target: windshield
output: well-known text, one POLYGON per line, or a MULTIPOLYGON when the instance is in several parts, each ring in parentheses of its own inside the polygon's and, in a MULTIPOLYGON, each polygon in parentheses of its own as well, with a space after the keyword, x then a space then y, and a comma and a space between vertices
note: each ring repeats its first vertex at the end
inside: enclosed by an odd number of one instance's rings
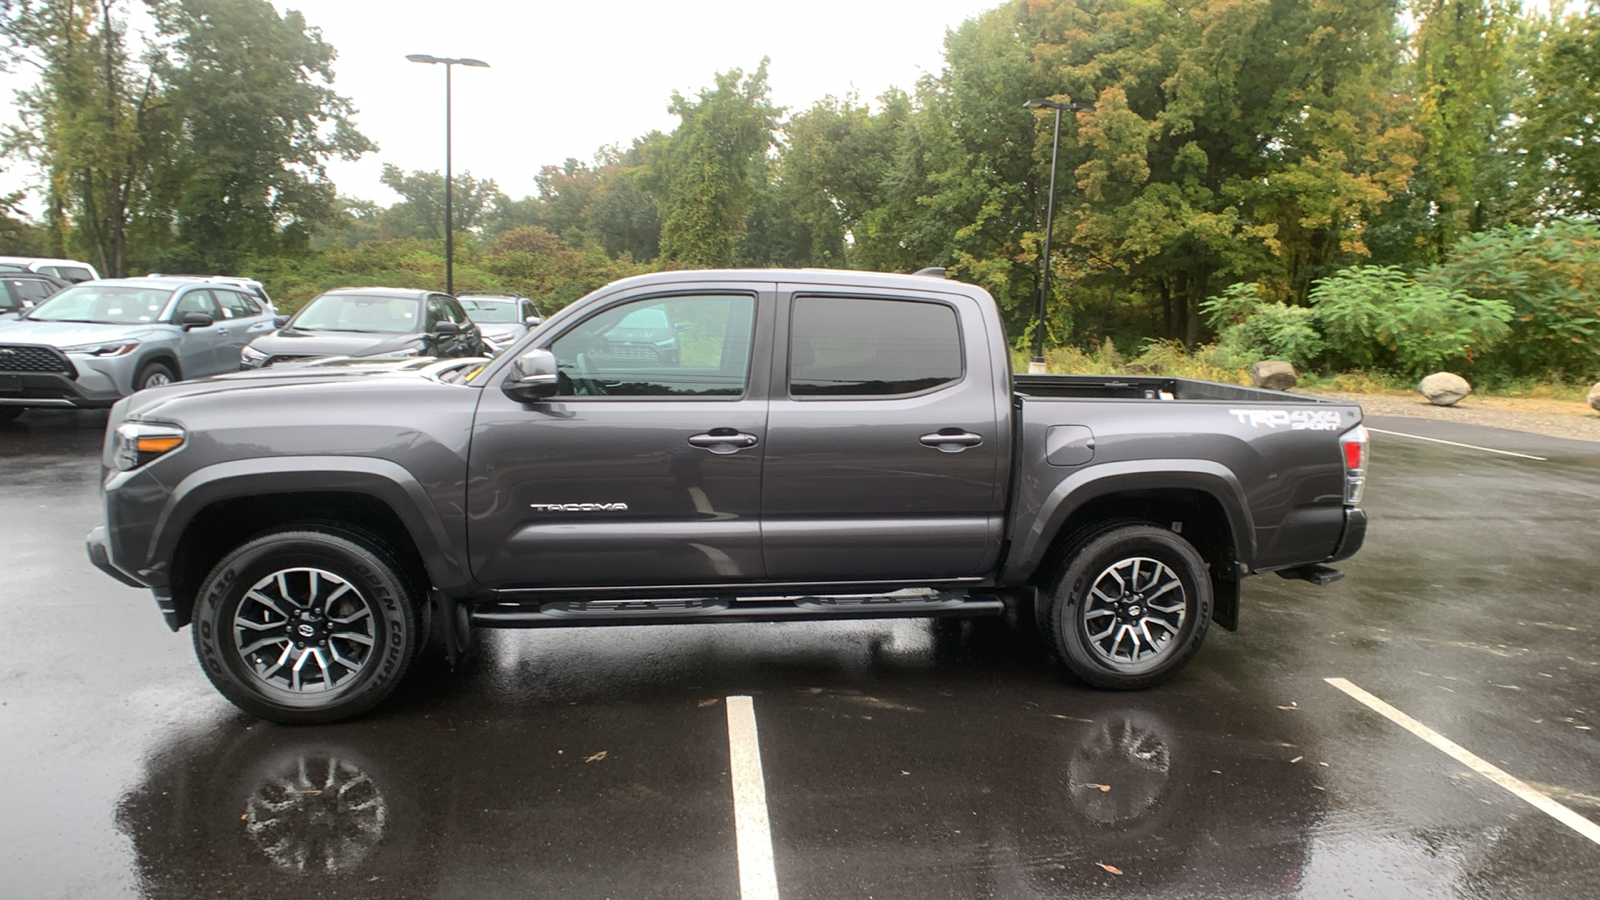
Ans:
POLYGON ((335 331, 369 333, 415 333, 420 331, 420 300, 358 294, 325 294, 314 299, 296 315, 290 324, 292 328, 309 331, 335 331))
POLYGON ((123 286, 98 285, 71 287, 44 301, 27 315, 30 320, 106 324, 141 324, 155 322, 172 293, 172 289, 123 286))
POLYGON ((500 324, 521 323, 521 319, 518 315, 518 305, 517 301, 478 299, 461 299, 460 301, 471 319, 478 324, 500 324))
POLYGON ((27 271, 24 265, 9 263, 0 263, 0 271, 15 272, 27 271))

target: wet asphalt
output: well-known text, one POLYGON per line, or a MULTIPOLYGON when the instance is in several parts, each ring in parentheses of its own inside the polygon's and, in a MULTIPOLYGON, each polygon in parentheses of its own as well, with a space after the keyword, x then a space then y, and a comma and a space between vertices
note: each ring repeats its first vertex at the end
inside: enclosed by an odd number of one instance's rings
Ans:
POLYGON ((1507 898, 1600 897, 1600 846, 1330 686, 1325 678, 1346 678, 1591 821, 1600 822, 1600 570, 1594 521, 1600 490, 1600 445, 1421 420, 1369 418, 1371 427, 1542 457, 1536 460, 1381 433, 1374 436, 1368 542, 1338 583, 1322 588, 1267 576, 1246 581, 1240 632, 1215 630, 1194 662, 1170 684, 1132 695, 1087 690, 1049 662, 1036 635, 1016 620, 687 626, 489 633, 465 672, 430 661, 375 714, 339 726, 290 728, 253 720, 219 698, 194 664, 188 633, 168 633, 149 594, 116 584, 86 563, 81 538, 98 521, 97 460, 103 413, 31 413, 0 433, 0 898, 387 897, 739 898, 726 697, 754 697, 779 893, 783 898, 1284 897, 1507 898))

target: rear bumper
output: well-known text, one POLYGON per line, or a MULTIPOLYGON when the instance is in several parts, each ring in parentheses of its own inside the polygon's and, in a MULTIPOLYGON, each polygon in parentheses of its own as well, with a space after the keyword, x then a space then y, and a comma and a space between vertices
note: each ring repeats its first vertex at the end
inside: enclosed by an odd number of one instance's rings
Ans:
POLYGON ((1356 507, 1347 507, 1345 511, 1345 526, 1333 553, 1325 562, 1335 562, 1349 558, 1361 549, 1367 531, 1368 519, 1363 509, 1356 507))

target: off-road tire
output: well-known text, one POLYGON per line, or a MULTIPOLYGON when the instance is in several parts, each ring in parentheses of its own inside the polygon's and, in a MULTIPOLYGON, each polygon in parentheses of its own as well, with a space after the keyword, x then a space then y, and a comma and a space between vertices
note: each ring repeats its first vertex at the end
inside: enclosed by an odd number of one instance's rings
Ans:
POLYGON ((1164 682, 1184 667, 1199 649, 1208 630, 1213 608, 1213 592, 1206 564, 1194 547, 1177 533, 1152 524, 1119 522, 1086 534, 1068 546, 1062 566, 1040 589, 1036 609, 1041 632, 1053 653, 1076 677, 1095 687, 1116 690, 1139 690, 1164 682), (1119 594, 1117 587, 1136 581, 1119 594))
POLYGON ((352 534, 309 527, 292 527, 258 536, 225 555, 202 583, 193 618, 194 646, 203 671, 221 693, 241 709, 266 719, 289 724, 315 724, 351 718, 369 710, 390 694, 403 678, 423 637, 422 598, 386 546, 352 534), (294 660, 314 684, 279 684, 287 658, 294 660), (303 647, 295 645, 300 625, 308 626, 303 647), (261 641, 272 642, 252 654, 244 651, 261 641), (327 664, 329 659, 353 661, 359 665, 327 664), (302 611, 309 614, 305 622, 294 618, 302 611), (272 654, 284 654, 273 668, 272 654), (318 617, 315 605, 328 604, 318 617), (302 610, 300 598, 311 599, 302 610))

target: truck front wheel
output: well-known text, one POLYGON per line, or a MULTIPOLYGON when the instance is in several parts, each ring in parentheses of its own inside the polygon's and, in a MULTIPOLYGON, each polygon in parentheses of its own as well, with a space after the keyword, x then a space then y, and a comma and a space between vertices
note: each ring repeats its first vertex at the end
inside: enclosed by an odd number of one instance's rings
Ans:
POLYGON ((1203 558, 1187 540, 1169 530, 1150 524, 1121 524, 1087 537, 1070 550, 1060 573, 1040 590, 1038 612, 1041 629, 1057 656, 1075 676, 1096 687, 1119 690, 1142 689, 1165 681, 1182 668, 1200 648, 1211 619, 1213 601, 1210 580, 1203 558))
POLYGON ((225 697, 246 711, 266 719, 291 724, 323 723, 360 715, 384 699, 401 680, 415 653, 421 629, 419 602, 391 552, 354 535, 309 528, 293 528, 264 534, 234 549, 219 562, 202 585, 193 621, 194 645, 205 674, 225 697))

